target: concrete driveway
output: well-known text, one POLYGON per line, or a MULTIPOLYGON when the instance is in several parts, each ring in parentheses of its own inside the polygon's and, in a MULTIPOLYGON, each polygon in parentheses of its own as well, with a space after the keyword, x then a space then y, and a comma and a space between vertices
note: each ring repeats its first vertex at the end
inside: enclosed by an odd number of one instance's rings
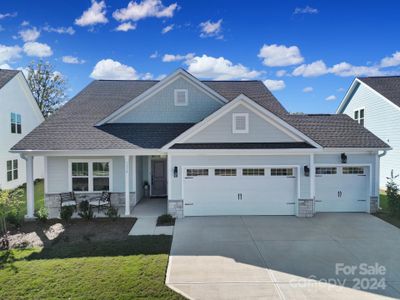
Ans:
POLYGON ((169 287, 189 298, 197 299, 369 299, 400 298, 400 230, 368 214, 318 214, 314 218, 304 219, 287 216, 187 217, 176 222, 166 282, 169 287))

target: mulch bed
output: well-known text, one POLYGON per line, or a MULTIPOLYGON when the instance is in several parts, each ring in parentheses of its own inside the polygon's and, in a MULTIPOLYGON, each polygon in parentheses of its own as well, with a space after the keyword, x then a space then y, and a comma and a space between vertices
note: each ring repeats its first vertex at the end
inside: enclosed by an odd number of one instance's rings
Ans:
POLYGON ((9 239, 11 248, 19 248, 42 247, 59 243, 65 243, 89 241, 127 240, 128 234, 135 222, 137 218, 120 218, 114 221, 109 219, 101 219, 99 218, 88 221, 80 219, 73 219, 67 224, 60 220, 51 219, 44 223, 37 221, 27 221, 19 228, 9 228, 10 232, 9 239))

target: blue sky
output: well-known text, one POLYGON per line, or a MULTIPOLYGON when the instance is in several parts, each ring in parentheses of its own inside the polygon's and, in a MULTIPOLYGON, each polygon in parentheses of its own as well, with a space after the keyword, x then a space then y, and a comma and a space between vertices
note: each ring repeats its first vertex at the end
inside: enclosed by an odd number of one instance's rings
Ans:
POLYGON ((25 68, 30 61, 41 58, 52 63, 68 80, 69 96, 73 96, 95 78, 128 79, 159 79, 181 66, 200 78, 237 80, 248 79, 263 80, 290 112, 325 113, 334 112, 355 76, 400 75, 399 1, 214 1, 150 0, 124 1, 99 0, 47 1, 2 1, 0 8, 0 68, 25 68))

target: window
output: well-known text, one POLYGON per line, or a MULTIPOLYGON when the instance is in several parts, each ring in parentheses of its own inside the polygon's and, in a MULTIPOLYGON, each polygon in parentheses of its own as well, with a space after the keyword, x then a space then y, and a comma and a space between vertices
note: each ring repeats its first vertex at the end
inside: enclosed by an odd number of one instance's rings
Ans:
POLYGON ((363 175, 364 173, 364 168, 362 167, 343 167, 343 171, 342 169, 343 174, 356 174, 363 175))
POLYGON ((316 168, 316 175, 328 175, 337 174, 337 168, 335 167, 318 167, 320 168, 316 168))
POLYGON ((235 133, 248 133, 249 131, 249 117, 247 113, 233 113, 232 118, 232 132, 235 133))
POLYGON ((245 176, 264 176, 265 174, 265 170, 262 168, 246 168, 242 170, 242 175, 245 176))
POLYGON ((71 164, 71 187, 73 191, 80 192, 86 192, 109 191, 110 189, 110 167, 111 161, 72 161, 71 164))
POLYGON ((291 168, 272 168, 271 171, 271 176, 293 176, 293 169, 291 168))
POLYGON ((214 173, 216 177, 217 176, 236 176, 237 174, 237 170, 235 169, 215 169, 214 173))
POLYGON ((7 181, 10 181, 18 179, 18 160, 16 159, 14 160, 8 160, 7 163, 7 181))
POLYGON ((186 175, 189 176, 208 176, 209 174, 209 173, 208 169, 187 169, 186 171, 186 175))
POLYGON ((361 109, 354 110, 354 120, 355 120, 360 124, 363 126, 364 126, 365 114, 365 109, 363 108, 359 108, 361 109))
POLYGON ((21 115, 16 113, 11 113, 11 133, 14 133, 21 134, 22 130, 21 123, 21 115))
POLYGON ((184 89, 175 89, 174 92, 174 102, 175 106, 187 106, 188 104, 188 91, 184 89))

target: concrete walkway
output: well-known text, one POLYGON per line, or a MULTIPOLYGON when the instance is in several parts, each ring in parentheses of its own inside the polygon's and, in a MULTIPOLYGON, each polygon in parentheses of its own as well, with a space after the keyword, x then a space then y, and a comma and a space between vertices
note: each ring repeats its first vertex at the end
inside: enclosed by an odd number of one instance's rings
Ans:
POLYGON ((162 215, 167 213, 167 200, 164 198, 151 198, 141 200, 135 207, 133 211, 133 216, 137 218, 137 220, 129 233, 129 235, 135 236, 140 235, 172 235, 173 233, 174 226, 156 226, 158 216, 162 215))
POLYGON ((371 215, 365 214, 318 214, 314 218, 306 219, 278 216, 196 217, 180 219, 176 223, 167 273, 166 284, 174 290, 191 299, 349 299, 377 299, 400 298, 400 230, 371 215), (384 268, 384 272, 368 275, 362 274, 361 263, 369 267, 378 265, 384 268), (337 270, 337 266, 355 266, 354 272, 350 274, 337 270), (359 290, 361 279, 363 291, 359 290))

